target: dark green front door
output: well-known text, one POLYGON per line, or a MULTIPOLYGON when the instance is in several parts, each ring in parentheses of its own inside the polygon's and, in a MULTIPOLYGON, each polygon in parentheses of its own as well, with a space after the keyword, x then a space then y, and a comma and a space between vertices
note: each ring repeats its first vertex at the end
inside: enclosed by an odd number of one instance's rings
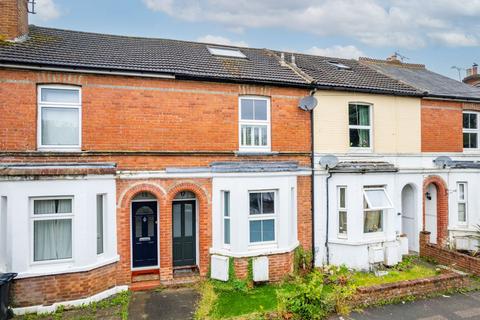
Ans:
POLYGON ((173 267, 186 266, 192 266, 196 264, 196 232, 195 217, 196 219, 195 201, 174 201, 172 210, 173 218, 173 267))

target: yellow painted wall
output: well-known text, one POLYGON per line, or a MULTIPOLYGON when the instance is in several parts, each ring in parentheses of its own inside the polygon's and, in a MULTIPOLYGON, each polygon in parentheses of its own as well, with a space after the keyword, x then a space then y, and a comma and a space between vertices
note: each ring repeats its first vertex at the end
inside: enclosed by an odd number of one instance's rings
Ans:
POLYGON ((318 90, 315 95, 319 103, 314 111, 315 121, 315 153, 350 153, 355 151, 349 147, 348 106, 350 102, 363 102, 373 105, 372 117, 373 131, 372 137, 373 147, 372 153, 421 153, 421 100, 417 98, 347 92, 318 90))

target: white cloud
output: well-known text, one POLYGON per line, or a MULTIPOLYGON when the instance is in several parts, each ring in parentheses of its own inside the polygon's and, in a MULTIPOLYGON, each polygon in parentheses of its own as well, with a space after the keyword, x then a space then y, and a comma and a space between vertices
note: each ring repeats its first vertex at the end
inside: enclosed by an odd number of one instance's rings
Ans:
POLYGON ((197 38, 197 41, 200 42, 207 43, 211 43, 223 45, 227 45, 244 47, 248 47, 247 43, 243 41, 233 41, 225 37, 212 35, 206 35, 201 37, 197 38))
POLYGON ((36 14, 32 16, 32 20, 34 21, 37 19, 42 21, 46 21, 51 20, 58 18, 61 14, 61 13, 58 7, 54 1, 55 0, 37 0, 35 4, 35 10, 36 14))
POLYGON ((430 38, 431 38, 441 44, 452 47, 459 47, 478 46, 479 42, 478 38, 472 35, 465 34, 461 32, 446 32, 442 33, 435 33, 429 34, 430 38))
POLYGON ((321 36, 335 36, 350 37, 365 44, 375 46, 394 46, 400 48, 412 48, 425 46, 433 42, 445 45, 473 45, 477 39, 471 34, 480 33, 480 23, 477 18, 480 14, 480 0, 431 0, 427 1, 411 0, 267 0, 260 1, 242 0, 143 0, 148 8, 182 20, 193 22, 211 22, 216 23, 230 30, 244 30, 263 27, 287 29, 315 34, 321 36), (438 34, 451 33, 453 29, 458 34, 439 37, 438 34), (460 35, 464 34, 464 40, 460 35))
POLYGON ((349 59, 356 59, 361 56, 366 56, 361 50, 356 47, 352 45, 344 46, 336 45, 331 47, 323 48, 319 48, 315 46, 307 50, 306 49, 306 53, 322 56, 342 58, 349 59))

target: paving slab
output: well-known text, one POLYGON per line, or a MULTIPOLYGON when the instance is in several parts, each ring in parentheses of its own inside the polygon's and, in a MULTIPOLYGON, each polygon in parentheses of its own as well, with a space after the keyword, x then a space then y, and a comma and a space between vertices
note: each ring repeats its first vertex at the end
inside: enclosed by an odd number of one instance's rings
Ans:
POLYGON ((134 292, 129 307, 129 319, 136 320, 145 320, 149 319, 162 320, 183 320, 192 319, 196 309, 196 305, 199 298, 199 294, 195 289, 189 288, 183 288, 179 289, 168 289, 157 291, 134 292))

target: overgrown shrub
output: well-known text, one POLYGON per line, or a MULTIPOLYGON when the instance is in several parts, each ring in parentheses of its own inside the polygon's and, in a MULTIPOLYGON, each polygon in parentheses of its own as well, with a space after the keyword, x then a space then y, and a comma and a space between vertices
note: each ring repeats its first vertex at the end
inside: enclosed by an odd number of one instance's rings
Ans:
POLYGON ((314 271, 306 277, 309 278, 304 282, 299 282, 294 290, 284 291, 279 293, 279 310, 282 315, 291 314, 294 319, 314 320, 323 319, 334 309, 327 288, 324 284, 324 275, 318 271, 314 271))
POLYGON ((294 254, 294 270, 296 274, 305 274, 311 271, 312 269, 313 255, 311 251, 307 250, 306 250, 301 246, 299 246, 295 249, 294 254))

